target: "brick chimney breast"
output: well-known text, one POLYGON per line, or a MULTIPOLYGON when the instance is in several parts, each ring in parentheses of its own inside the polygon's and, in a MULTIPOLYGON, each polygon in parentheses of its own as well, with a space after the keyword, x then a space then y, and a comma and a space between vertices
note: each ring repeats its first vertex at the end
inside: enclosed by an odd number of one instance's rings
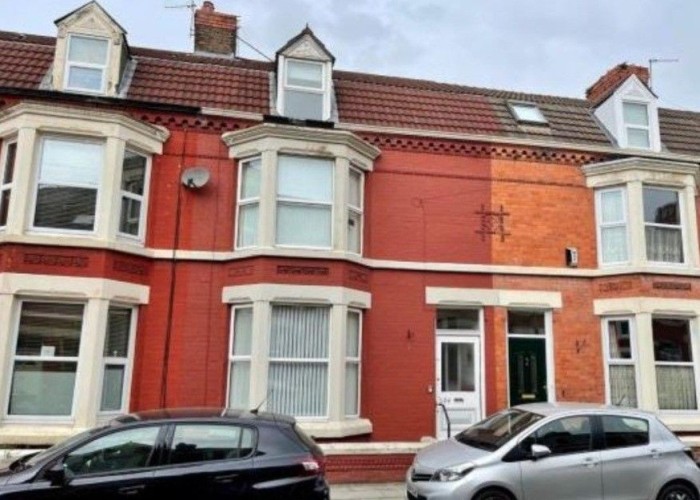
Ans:
POLYGON ((621 63, 611 69, 606 73, 596 82, 586 90, 586 98, 595 107, 606 99, 624 82, 632 75, 636 75, 647 87, 649 83, 649 71, 647 67, 625 63, 621 63))
POLYGON ((216 12, 213 2, 209 1, 204 1, 201 7, 195 12, 194 47, 195 52, 207 53, 228 56, 235 56, 236 48, 237 17, 234 15, 216 12))

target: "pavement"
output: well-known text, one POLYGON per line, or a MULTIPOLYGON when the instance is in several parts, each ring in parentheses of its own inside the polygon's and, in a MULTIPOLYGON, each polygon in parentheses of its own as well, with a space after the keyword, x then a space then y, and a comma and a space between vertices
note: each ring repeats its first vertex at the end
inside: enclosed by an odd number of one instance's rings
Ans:
POLYGON ((364 483, 360 484, 345 484, 331 485, 331 500, 406 500, 406 492, 404 483, 383 483, 371 484, 364 483))

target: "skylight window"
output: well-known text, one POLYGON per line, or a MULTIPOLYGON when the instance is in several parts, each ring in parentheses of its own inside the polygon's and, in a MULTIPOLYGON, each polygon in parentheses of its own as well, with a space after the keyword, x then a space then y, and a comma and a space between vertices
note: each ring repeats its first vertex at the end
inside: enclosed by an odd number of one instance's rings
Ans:
POLYGON ((518 122, 537 124, 547 124, 547 120, 537 105, 524 103, 509 103, 512 112, 518 122))

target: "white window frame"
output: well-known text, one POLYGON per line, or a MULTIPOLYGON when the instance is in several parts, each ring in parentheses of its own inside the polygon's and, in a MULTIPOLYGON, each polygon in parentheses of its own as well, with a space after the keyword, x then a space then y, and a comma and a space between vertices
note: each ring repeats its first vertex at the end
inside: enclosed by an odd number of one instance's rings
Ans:
POLYGON ((68 91, 96 94, 100 95, 106 93, 107 76, 111 54, 111 40, 108 38, 81 34, 69 34, 66 46, 65 61, 65 70, 63 88, 68 91), (71 43, 74 38, 79 38, 99 40, 106 42, 107 48, 105 60, 104 64, 100 64, 76 62, 70 61, 70 55, 71 43), (71 69, 74 67, 89 69, 99 69, 102 73, 101 86, 99 90, 80 87, 69 87, 71 69))
POLYGON ((606 403, 613 405, 617 404, 611 398, 610 373, 610 366, 632 366, 634 370, 635 384, 635 395, 637 404, 634 408, 639 408, 641 404, 641 398, 640 381, 636 327, 634 316, 610 316, 602 318, 602 337, 605 362, 605 387, 606 403), (630 359, 618 358, 612 358, 610 351, 610 338, 609 323, 616 321, 627 321, 629 326, 630 336, 630 359))
POLYGON ((698 356, 700 349, 695 340, 697 324, 696 326, 697 319, 683 316, 678 316, 663 314, 652 314, 650 320, 650 325, 652 357, 654 371, 653 375, 656 379, 656 370, 658 366, 668 366, 693 367, 693 377, 695 385, 696 405, 696 409, 687 409, 679 410, 659 408, 658 399, 658 387, 655 387, 656 391, 654 397, 657 403, 658 412, 665 415, 678 415, 697 414, 700 409, 700 371, 698 368, 698 356), (688 327, 690 347, 692 361, 684 362, 656 361, 653 343, 653 319, 664 319, 683 320, 688 322, 688 327))
POLYGON ((150 187, 152 156, 144 153, 135 148, 130 147, 127 143, 124 152, 125 156, 127 152, 138 155, 146 159, 146 163, 144 173, 144 179, 143 194, 139 195, 122 189, 122 181, 124 173, 123 159, 120 168, 121 174, 119 178, 119 182, 116 187, 119 193, 118 216, 116 228, 117 236, 124 239, 140 243, 145 242, 148 207, 148 202, 150 187), (121 222, 122 202, 125 197, 141 203, 141 208, 139 216, 139 230, 137 235, 121 232, 121 222))
POLYGON ((262 191, 263 159, 261 155, 257 155, 241 159, 238 163, 237 201, 236 205, 235 224, 234 249, 239 250, 259 247, 261 243, 260 224, 261 212, 262 208, 261 199, 263 195, 262 191), (256 240, 255 244, 249 245, 241 245, 239 242, 240 232, 242 228, 240 224, 240 218, 241 206, 258 205, 258 219, 256 222, 256 240), (247 198, 242 198, 243 178, 244 169, 246 165, 257 160, 261 164, 261 181, 258 196, 247 198))
POLYGON ((688 261, 687 235, 684 212, 685 204, 684 193, 684 189, 648 184, 642 184, 642 212, 641 216, 642 222, 642 239, 644 242, 644 257, 645 261, 653 265, 666 266, 686 266, 688 261), (683 259, 679 262, 675 262, 655 261, 650 259, 646 254, 646 226, 670 229, 676 229, 680 230, 681 236, 682 255, 683 259), (653 189, 665 191, 671 191, 676 193, 678 197, 679 225, 675 225, 647 222, 644 218, 644 191, 647 189, 653 189))
MULTIPOLYGON (((334 335, 333 328, 333 312, 334 306, 327 304, 312 304, 300 302, 286 301, 278 302, 274 301, 269 303, 269 313, 271 319, 274 307, 315 307, 328 309, 328 353, 326 358, 275 358, 268 354, 266 372, 269 374, 271 363, 284 363, 325 365, 327 368, 326 374, 327 396, 325 414, 317 416, 301 416, 295 417, 298 421, 309 422, 320 422, 327 421, 330 417, 330 409, 332 393, 331 380, 331 376, 333 352, 332 339, 334 335)), ((270 341, 268 336, 268 343, 267 348, 269 354, 270 341)), ((268 391, 269 389, 269 375, 268 376, 268 391)))
MULTIPOLYGON (((7 218, 9 223, 9 205, 11 202, 11 194, 14 184, 14 180, 17 174, 16 167, 18 148, 18 143, 16 138, 8 140, 3 144, 2 153, 0 156, 0 206, 1 208, 4 197, 8 196, 8 211, 7 218), (9 182, 5 182, 6 171, 8 167, 7 162, 10 146, 15 146, 15 156, 13 166, 13 175, 9 182)), ((3 225, 0 222, 0 231, 5 230, 7 223, 3 225)))
MULTIPOLYGON (((348 356, 347 345, 346 346, 344 355, 345 359, 345 363, 344 370, 345 380, 347 380, 347 367, 354 364, 357 368, 357 403, 356 401, 357 412, 353 413, 349 413, 346 405, 347 399, 347 387, 345 387, 345 392, 343 405, 345 418, 352 419, 359 418, 361 413, 361 390, 362 368, 362 343, 363 321, 363 312, 359 309, 349 308, 347 313, 348 318, 352 313, 358 317, 358 351, 355 357, 348 356)), ((347 342, 348 330, 347 320, 346 319, 345 332, 346 343, 347 342)))
POLYGON ((648 102, 644 101, 624 98, 622 101, 622 125, 624 130, 624 134, 626 146, 631 149, 646 150, 651 150, 654 148, 654 144, 651 133, 652 130, 651 125, 651 120, 650 107, 648 102), (625 113, 624 109, 626 104, 638 105, 646 107, 647 119, 647 125, 645 126, 627 123, 624 118, 625 113), (629 129, 646 131, 649 146, 647 147, 634 146, 630 144, 629 135, 629 129))
MULTIPOLYGON (((255 309, 252 303, 234 305, 231 309, 231 314, 229 328, 228 357, 228 361, 226 385, 226 407, 231 409, 231 378, 233 371, 233 364, 236 362, 245 362, 249 363, 249 385, 248 389, 249 397, 248 406, 252 409, 256 407, 259 403, 251 400, 251 393, 250 388, 253 375, 252 366, 253 353, 251 348, 251 354, 247 355, 234 355, 233 351, 235 335, 235 319, 238 310, 245 309, 250 309, 253 320, 255 316, 255 309)), ((251 333, 251 343, 252 338, 255 334, 253 330, 251 333)))
POLYGON ((601 266, 612 266, 625 265, 629 263, 631 258, 631 252, 630 229, 628 207, 628 199, 626 186, 617 186, 613 187, 596 190, 595 195, 596 221, 596 227, 598 246, 597 244, 598 261, 601 266), (603 228, 625 227, 625 232, 626 250, 627 258, 622 261, 603 262, 603 228), (602 198, 605 193, 616 192, 621 192, 622 199, 623 215, 624 219, 620 222, 608 223, 603 223, 602 219, 603 215, 602 202, 602 198))
POLYGON ((82 348, 83 340, 88 334, 86 330, 86 311, 88 306, 87 302, 77 301, 68 299, 64 300, 58 299, 37 297, 33 298, 23 298, 16 301, 13 338, 5 392, 6 396, 2 413, 6 422, 28 423, 32 422, 51 423, 72 423, 75 418, 76 403, 79 397, 78 390, 78 383, 81 373, 80 352, 82 348), (12 395, 12 384, 17 361, 39 361, 75 363, 76 369, 70 415, 55 416, 37 415, 16 415, 10 413, 10 403, 12 395), (83 305, 78 355, 74 357, 58 356, 50 357, 18 355, 16 354, 23 303, 53 303, 61 305, 83 305))
MULTIPOLYGON (((129 336, 127 348, 127 358, 120 357, 104 356, 104 345, 102 352, 102 377, 104 378, 107 366, 114 366, 118 365, 124 367, 124 377, 122 383, 122 397, 121 408, 118 410, 102 410, 101 406, 104 387, 104 380, 101 381, 99 392, 99 400, 98 415, 114 415, 123 413, 128 411, 130 403, 132 374, 135 351, 135 339, 137 331, 138 319, 138 307, 131 304, 110 303, 107 310, 113 308, 131 310, 129 330, 129 336)), ((105 344, 107 341, 107 331, 109 324, 105 324, 105 344)))
POLYGON ((540 125, 547 125, 548 122, 541 109, 537 104, 526 102, 515 102, 513 101, 508 103, 512 113, 518 123, 540 125), (527 108, 535 110, 538 117, 537 119, 530 119, 522 117, 518 110, 523 108, 527 108))
POLYGON ((313 94, 322 95, 322 100, 321 121, 329 119, 330 113, 330 99, 329 66, 326 62, 284 57, 282 65, 283 69, 280 84, 281 91, 279 95, 280 104, 279 109, 280 114, 284 116, 288 116, 286 110, 287 90, 291 90, 313 94), (288 84, 289 62, 316 65, 321 66, 322 72, 321 85, 320 89, 288 84))
POLYGON ((330 202, 301 200, 280 197, 279 192, 278 175, 276 175, 275 186, 273 236, 274 246, 278 248, 303 249, 328 250, 332 250, 334 245, 335 226, 336 196, 335 192, 337 167, 335 158, 330 158, 318 156, 291 154, 277 154, 277 165, 279 165, 280 157, 285 156, 318 160, 325 160, 330 163, 331 173, 331 198, 330 202), (284 204, 296 206, 317 207, 330 207, 330 240, 329 245, 325 246, 280 244, 277 240, 277 231, 279 204, 284 204))
POLYGON ((358 232, 359 241, 358 250, 356 251, 350 248, 349 241, 346 244, 348 252, 360 255, 363 255, 363 249, 364 217, 365 177, 362 170, 351 165, 349 169, 348 182, 347 186, 348 194, 348 211, 347 224, 350 224, 351 216, 354 215, 359 219, 359 234, 358 232), (360 204, 359 206, 355 206, 350 203, 350 197, 349 195, 351 182, 350 179, 353 173, 359 175, 359 186, 360 204))
POLYGON ((106 153, 107 146, 104 140, 66 135, 51 134, 37 137, 38 145, 39 143, 37 158, 35 162, 35 173, 34 177, 32 207, 29 213, 28 225, 31 232, 44 233, 78 235, 94 236, 98 234, 103 216, 100 215, 101 200, 104 188, 104 177, 107 162, 106 153), (51 139, 68 142, 101 144, 103 152, 102 161, 98 174, 98 181, 96 186, 78 183, 74 184, 55 184, 64 187, 69 187, 91 189, 96 189, 95 213, 95 217, 92 230, 54 228, 34 226, 41 175, 41 171, 44 148, 45 141, 51 139))

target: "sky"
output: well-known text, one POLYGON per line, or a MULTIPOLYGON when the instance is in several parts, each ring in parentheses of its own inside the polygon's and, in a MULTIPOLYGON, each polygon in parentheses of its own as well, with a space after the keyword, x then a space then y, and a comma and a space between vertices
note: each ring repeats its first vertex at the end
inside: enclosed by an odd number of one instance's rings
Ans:
MULTIPOLYGON (((475 86, 584 98, 586 88, 611 67, 623 61, 647 66, 650 58, 678 59, 678 62, 654 64, 652 86, 665 107, 700 111, 700 35, 700 2, 695 0, 214 0, 217 11, 239 15, 240 36, 269 57, 308 24, 336 57, 336 68, 340 69, 424 79, 475 86)), ((186 4, 189 0, 100 0, 101 5, 127 30, 130 45, 191 52, 190 11, 185 8, 166 8, 186 4)), ((53 20, 83 4, 84 0, 0 0, 0 30, 49 35, 56 35, 53 20)), ((239 56, 259 59, 263 57, 239 42, 239 56)))

